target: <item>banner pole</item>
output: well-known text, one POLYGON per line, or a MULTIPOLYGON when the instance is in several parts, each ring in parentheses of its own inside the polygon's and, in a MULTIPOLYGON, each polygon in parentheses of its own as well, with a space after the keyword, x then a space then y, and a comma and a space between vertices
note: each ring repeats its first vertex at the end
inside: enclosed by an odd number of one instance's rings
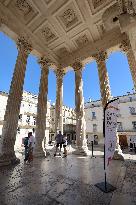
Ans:
MULTIPOLYGON (((104 182, 105 186, 105 190, 107 190, 107 179, 106 172, 105 159, 105 140, 104 142, 104 170, 105 180, 105 184, 104 182)), ((103 127, 103 135, 105 139, 105 112, 107 105, 106 103, 106 106, 104 108, 104 114, 103 127)))
MULTIPOLYGON (((109 161, 108 162, 107 161, 107 146, 106 142, 107 138, 104 137, 110 137, 108 136, 107 135, 107 127, 108 123, 106 122, 108 122, 107 111, 106 113, 109 104, 118 99, 112 99, 114 100, 110 100, 103 109, 103 117, 104 115, 103 122, 103 129, 104 145, 104 182, 98 183, 94 185, 99 188, 102 191, 106 193, 114 191, 117 188, 113 186, 107 182, 107 168, 109 161)), ((110 108, 115 108, 112 104, 110 108)), ((112 144, 111 142, 111 146, 112 148, 112 144)), ((112 119, 113 118, 109 119, 112 120, 112 119)), ((108 159, 109 160, 109 157, 108 159)))

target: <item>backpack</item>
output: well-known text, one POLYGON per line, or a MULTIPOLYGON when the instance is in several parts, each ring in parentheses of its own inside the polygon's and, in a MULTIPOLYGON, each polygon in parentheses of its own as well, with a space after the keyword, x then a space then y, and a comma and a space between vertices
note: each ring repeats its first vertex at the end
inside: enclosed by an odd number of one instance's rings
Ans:
POLYGON ((27 147, 28 145, 28 137, 25 137, 24 142, 24 146, 27 147))

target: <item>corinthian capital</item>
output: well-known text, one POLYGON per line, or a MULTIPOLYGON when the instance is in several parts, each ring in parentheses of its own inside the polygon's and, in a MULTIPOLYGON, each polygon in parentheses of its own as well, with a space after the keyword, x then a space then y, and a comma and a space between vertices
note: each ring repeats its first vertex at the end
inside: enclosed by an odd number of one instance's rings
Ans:
POLYGON ((98 53, 97 53, 92 56, 97 62, 97 63, 101 62, 105 62, 105 61, 107 58, 107 52, 103 51, 102 51, 98 53))
POLYGON ((42 67, 42 68, 46 67, 47 68, 52 65, 51 60, 50 59, 43 56, 44 57, 41 57, 38 61, 38 62, 42 67))
POLYGON ((63 77, 65 74, 65 70, 60 68, 59 67, 56 71, 55 69, 56 77, 59 78, 63 78, 63 77))
POLYGON ((122 41, 119 47, 120 47, 120 49, 126 53, 131 49, 131 45, 129 39, 128 38, 124 40, 122 40, 122 41))
POLYGON ((32 45, 22 36, 20 37, 19 37, 17 41, 17 46, 19 50, 21 48, 25 51, 23 52, 30 53, 32 50, 32 45))
POLYGON ((75 71, 82 70, 83 66, 82 62, 78 60, 74 62, 72 66, 74 70, 75 71))

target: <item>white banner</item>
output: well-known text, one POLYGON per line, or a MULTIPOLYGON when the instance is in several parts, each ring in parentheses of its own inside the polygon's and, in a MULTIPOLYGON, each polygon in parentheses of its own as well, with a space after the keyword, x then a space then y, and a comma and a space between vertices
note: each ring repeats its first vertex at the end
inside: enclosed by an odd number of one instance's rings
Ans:
POLYGON ((117 126, 117 122, 118 106, 118 100, 114 100, 114 101, 109 102, 105 110, 105 168, 108 167, 110 161, 112 160, 114 153, 116 145, 116 142, 117 138, 116 140, 117 126))

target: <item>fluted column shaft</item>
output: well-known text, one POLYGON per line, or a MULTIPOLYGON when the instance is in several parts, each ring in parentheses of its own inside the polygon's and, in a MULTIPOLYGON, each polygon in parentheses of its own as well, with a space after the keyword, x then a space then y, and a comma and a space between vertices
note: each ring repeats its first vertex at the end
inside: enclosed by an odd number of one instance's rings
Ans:
POLYGON ((105 107, 107 103, 111 98, 111 92, 110 87, 108 74, 107 72, 105 60, 106 60, 107 56, 106 52, 101 52, 95 55, 94 56, 95 59, 97 63, 98 67, 99 80, 100 86, 100 90, 101 94, 102 102, 103 107, 105 107))
MULTIPOLYGON (((107 57, 107 53, 105 52, 101 52, 95 55, 94 56, 94 57, 96 60, 98 66, 98 70, 100 86, 101 95, 102 101, 102 105, 104 109, 106 105, 109 100, 111 100, 112 96, 111 97, 111 92, 110 87, 108 73, 106 68, 106 64, 105 62, 107 57)), ((118 133, 116 133, 117 140, 116 145, 115 153, 114 154, 114 159, 121 159, 121 160, 123 159, 122 154, 122 150, 121 152, 120 146, 118 142, 118 133)))
POLYGON ((8 99, 7 103, 6 110, 4 118, 4 122, 2 132, 1 151, 0 161, 3 160, 8 160, 16 158, 15 156, 14 147, 16 136, 18 124, 18 119, 22 97, 23 91, 23 87, 25 75, 27 60, 29 54, 31 50, 31 47, 26 40, 22 37, 23 38, 19 38, 17 43, 18 49, 18 55, 13 76, 11 83, 8 99))
POLYGON ((86 147, 86 139, 85 126, 84 109, 84 104, 83 89, 82 72, 83 66, 81 62, 76 62, 73 64, 73 68, 75 72, 75 95, 76 117, 76 144, 78 148, 81 148, 86 147))
POLYGON ((136 62, 133 50, 132 49, 131 45, 129 41, 129 39, 125 39, 127 40, 123 40, 121 43, 120 47, 123 52, 127 55, 128 62, 129 64, 130 70, 134 85, 135 91, 136 89, 136 62))
POLYGON ((63 135, 63 82, 64 70, 58 69, 57 68, 56 75, 57 81, 56 96, 55 114, 55 131, 56 135, 59 129, 63 135))
POLYGON ((35 144, 34 155, 37 156, 45 156, 45 154, 42 147, 42 143, 44 138, 45 138, 46 122, 47 104, 48 86, 48 80, 49 66, 45 58, 41 58, 39 61, 39 62, 41 65, 41 76, 39 90, 38 100, 37 109, 36 127, 35 140, 36 140, 35 144))

